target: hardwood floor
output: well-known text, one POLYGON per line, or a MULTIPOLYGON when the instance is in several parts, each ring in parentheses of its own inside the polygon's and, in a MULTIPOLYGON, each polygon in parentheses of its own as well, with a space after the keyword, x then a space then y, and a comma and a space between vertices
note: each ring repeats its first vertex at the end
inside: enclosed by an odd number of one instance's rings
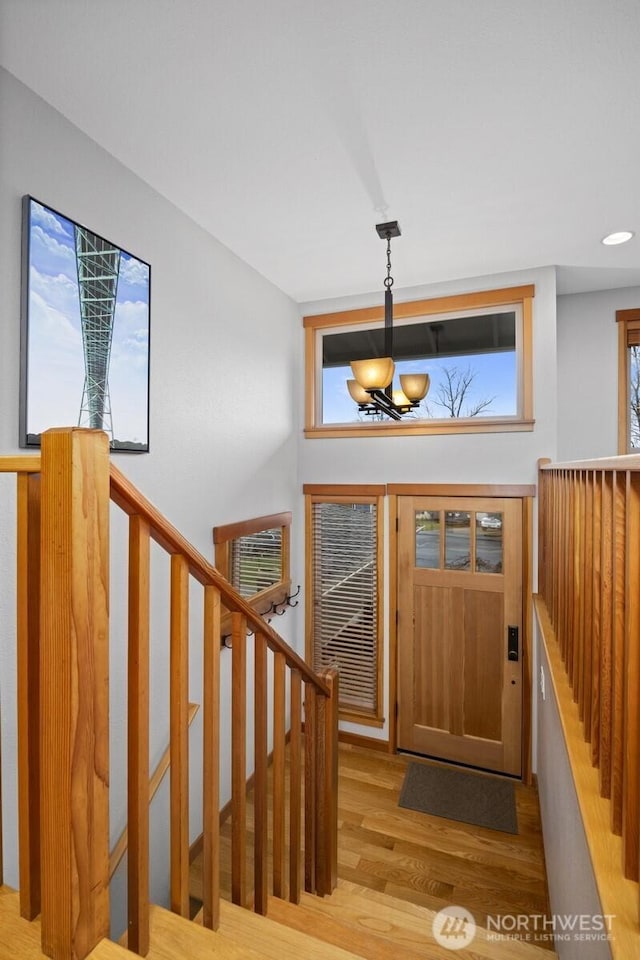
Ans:
POLYGON ((488 914, 548 914, 548 898, 537 794, 535 790, 516 783, 516 803, 519 832, 516 836, 424 814, 398 807, 397 802, 408 760, 402 756, 389 757, 345 746, 340 752, 339 835, 339 856, 340 876, 358 884, 437 911, 451 904, 462 905, 473 913, 477 922, 484 926, 488 914))
MULTIPOLYGON (((341 743, 339 755, 339 880, 435 911, 455 903, 470 910, 480 926, 485 926, 487 915, 547 915, 549 911, 537 791, 516 783, 516 802, 519 834, 512 835, 424 814, 398 807, 398 799, 408 760, 401 756, 391 756, 341 743)), ((222 890, 227 900, 230 895, 230 822, 222 828, 222 890)), ((248 798, 248 856, 249 890, 252 882, 252 794, 248 798)), ((200 899, 200 856, 192 864, 192 897, 200 899)), ((553 949, 553 944, 542 937, 537 944, 553 949)))

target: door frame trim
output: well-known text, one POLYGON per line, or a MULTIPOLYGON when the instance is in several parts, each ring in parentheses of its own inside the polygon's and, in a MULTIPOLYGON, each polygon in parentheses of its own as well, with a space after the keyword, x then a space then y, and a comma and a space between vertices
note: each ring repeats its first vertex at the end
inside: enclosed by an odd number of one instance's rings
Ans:
POLYGON ((522 582, 523 611, 522 666, 522 782, 530 786, 532 782, 531 740, 532 679, 531 646, 533 609, 532 598, 533 499, 536 493, 536 485, 514 484, 423 484, 396 483, 387 485, 389 508, 389 629, 389 753, 397 753, 398 677, 397 673, 398 551, 397 519, 398 515, 398 496, 494 497, 520 499, 522 503, 522 555, 523 559, 522 582))

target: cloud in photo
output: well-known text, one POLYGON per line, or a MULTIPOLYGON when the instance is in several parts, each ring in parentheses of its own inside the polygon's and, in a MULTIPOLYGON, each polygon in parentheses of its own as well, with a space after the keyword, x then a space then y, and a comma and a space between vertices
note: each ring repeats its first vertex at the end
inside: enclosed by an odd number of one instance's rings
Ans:
POLYGON ((41 272, 54 273, 62 271, 71 277, 77 273, 75 251, 69 243, 61 243, 54 237, 45 232, 41 226, 34 225, 31 232, 31 263, 37 266, 41 272))
POLYGON ((41 273, 32 265, 30 272, 30 285, 31 293, 39 295, 48 305, 66 316, 70 323, 78 329, 80 328, 80 314, 78 285, 75 276, 71 278, 63 273, 51 275, 41 273))
POLYGON ((133 257, 122 254, 120 260, 119 281, 134 286, 147 286, 149 281, 149 266, 133 257))
POLYGON ((63 224, 59 218, 49 209, 44 207, 36 201, 32 201, 31 206, 31 218, 32 222, 40 225, 49 233, 70 237, 71 233, 63 224))

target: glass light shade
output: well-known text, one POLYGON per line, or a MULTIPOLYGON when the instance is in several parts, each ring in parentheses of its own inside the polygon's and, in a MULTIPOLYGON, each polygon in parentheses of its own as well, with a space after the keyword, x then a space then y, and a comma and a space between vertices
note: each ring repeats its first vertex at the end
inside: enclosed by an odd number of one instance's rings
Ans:
POLYGON ((418 401, 424 398, 429 389, 430 383, 430 376, 427 374, 400 374, 400 381, 402 389, 409 401, 418 401))
POLYGON ((347 383, 348 390, 351 397, 357 404, 368 403, 372 400, 369 393, 360 386, 356 380, 348 378, 347 383))
POLYGON ((364 390, 385 389, 392 381, 395 367, 394 361, 389 357, 364 360, 359 360, 351 362, 351 368, 354 376, 358 383, 364 390))
POLYGON ((392 396, 393 402, 395 405, 400 407, 405 406, 409 406, 411 401, 402 390, 393 390, 392 396))

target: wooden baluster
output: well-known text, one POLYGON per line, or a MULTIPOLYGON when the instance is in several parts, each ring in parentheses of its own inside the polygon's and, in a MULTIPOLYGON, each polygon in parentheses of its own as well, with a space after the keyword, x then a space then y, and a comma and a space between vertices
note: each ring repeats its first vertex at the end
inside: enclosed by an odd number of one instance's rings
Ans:
POLYGON ((544 474, 540 467, 544 460, 538 459, 538 482, 537 486, 538 508, 538 566, 537 570, 538 592, 543 598, 549 608, 549 599, 546 595, 545 590, 545 562, 548 540, 546 525, 549 506, 548 499, 548 491, 545 484, 546 479, 544 474))
POLYGON ((232 617, 232 862, 231 866, 232 902, 242 906, 246 905, 246 709, 247 705, 246 684, 246 619, 242 614, 233 612, 232 617))
POLYGON ((556 572, 556 629, 561 655, 564 661, 564 619, 563 596, 564 583, 563 574, 563 560, 566 547, 565 531, 566 511, 564 474, 556 470, 556 475, 558 486, 558 508, 556 516, 556 528, 554 538, 556 546, 557 559, 555 568, 556 572))
POLYGON ((575 691, 573 687, 575 642, 576 636, 576 622, 575 618, 576 610, 575 596, 577 591, 576 574, 576 558, 578 547, 578 532, 576 528, 576 508, 577 488, 575 471, 571 471, 569 481, 570 514, 569 518, 570 534, 569 548, 567 559, 566 582, 568 590, 568 616, 567 639, 568 648, 567 668, 574 701, 575 701, 575 691))
POLYGON ((102 431, 61 428, 42 433, 41 568, 41 635, 40 662, 41 716, 47 720, 40 724, 41 787, 41 899, 42 951, 56 960, 82 960, 109 931, 109 835, 108 790, 109 771, 108 682, 109 484, 108 438, 102 431))
POLYGON ((205 585, 204 593, 203 704, 203 926, 216 930, 219 926, 220 894, 219 786, 220 722, 220 677, 221 603, 219 590, 210 585, 205 585))
POLYGON ((584 678, 583 674, 585 654, 585 619, 586 605, 584 567, 586 545, 585 540, 586 480, 584 471, 580 471, 577 476, 576 526, 578 530, 578 543, 575 556, 576 593, 575 625, 576 645, 573 680, 574 698, 578 705, 578 713, 581 721, 584 715, 584 678))
POLYGON ((640 524, 640 475, 626 471, 626 532, 625 569, 624 574, 626 603, 625 607, 624 700, 624 715, 623 738, 624 760, 622 800, 622 832, 624 869, 625 877, 638 881, 640 844, 638 819, 640 812, 640 580, 640 557, 639 546, 640 524))
POLYGON ((613 510, 614 501, 613 492, 613 472, 605 471, 602 478, 601 524, 602 529, 601 548, 600 653, 600 695, 599 746, 598 751, 600 792, 603 797, 611 798, 611 752, 613 719, 612 706, 613 674, 613 631, 615 586, 613 576, 613 561, 615 546, 613 533, 614 529, 613 510))
POLYGON ((300 903, 300 893, 301 810, 302 804, 301 777, 302 773, 301 766, 301 676, 298 670, 291 670, 290 697, 291 732, 290 739, 290 825, 289 848, 290 853, 289 872, 289 898, 292 903, 300 903))
POLYGON ((584 475, 585 481, 585 493, 583 522, 584 526, 583 541, 584 545, 582 578, 583 582, 584 611, 583 616, 583 659, 580 680, 580 690, 585 737, 588 743, 591 739, 591 715, 593 695, 592 684, 593 644, 593 580, 594 560, 593 537, 594 487, 594 471, 586 471, 584 475))
POLYGON ((625 541, 626 525, 625 516, 626 494, 626 478, 624 472, 614 472, 614 543, 613 566, 614 594, 612 649, 612 726, 611 749, 611 805, 612 831, 619 836, 622 832, 622 794, 624 754, 623 744, 624 694, 625 681, 624 675, 625 599, 625 541))
POLYGON ((599 765, 600 721, 600 687, 601 611, 602 578, 601 573, 602 552, 601 543, 603 538, 602 521, 602 472, 593 471, 593 488, 592 543, 592 629, 591 697, 590 722, 591 759, 594 766, 599 765))
POLYGON ((327 866, 325 858, 326 848, 323 838, 323 834, 326 827, 324 820, 325 814, 325 785, 327 774, 325 766, 327 754, 325 741, 327 730, 326 714, 327 698, 320 693, 316 693, 316 722, 315 735, 316 749, 315 753, 316 765, 316 787, 317 799, 315 809, 316 822, 315 835, 315 849, 316 874, 315 881, 316 893, 320 896, 326 895, 326 886, 327 866))
POLYGON ((171 885, 170 898, 172 911, 185 917, 189 917, 189 806, 188 713, 189 627, 189 573, 187 560, 181 554, 173 554, 171 558, 171 615, 170 638, 170 734, 171 756, 170 779, 170 812, 171 826, 170 835, 171 885))
POLYGON ((338 676, 336 669, 326 671, 321 675, 330 690, 330 697, 317 696, 316 701, 318 708, 318 725, 317 729, 318 747, 317 755, 318 767, 318 779, 317 786, 319 797, 317 812, 316 848, 317 852, 317 892, 322 895, 330 895, 337 884, 337 818, 338 770, 338 676))
POLYGON ((317 802, 316 763, 316 690, 311 682, 305 682, 305 702, 304 707, 305 719, 304 742, 305 786, 305 811, 304 815, 305 843, 304 869, 305 877, 305 890, 310 893, 316 893, 316 839, 317 817, 316 810, 317 802))
POLYGON ((277 897, 284 897, 285 831, 285 745, 286 741, 285 720, 285 700, 286 660, 282 653, 276 651, 274 659, 274 708, 273 781, 273 894, 277 897))
POLYGON ((150 540, 148 523, 139 516, 131 516, 129 522, 128 677, 128 939, 127 944, 129 949, 143 956, 147 954, 149 947, 149 673, 149 602, 150 540))
POLYGON ((568 616, 569 605, 568 590, 568 578, 567 569, 568 565, 570 537, 570 484, 568 471, 562 471, 561 477, 562 487, 562 507, 560 520, 559 541, 560 558, 559 575, 559 633, 562 658, 566 668, 568 665, 568 629, 569 625, 568 616))
POLYGON ((582 520, 584 512, 582 507, 583 499, 583 489, 582 474, 576 470, 573 476, 573 544, 571 568, 573 588, 573 614, 571 620, 571 687, 574 701, 578 704, 578 713, 580 713, 578 682, 582 669, 582 567, 583 544, 584 526, 582 520))
POLYGON ((266 916, 268 900, 268 819, 267 784, 268 744, 267 740, 268 718, 267 675, 267 647, 266 638, 257 631, 255 638, 254 725, 254 748, 255 752, 254 793, 254 910, 266 916))
POLYGON ((553 526, 556 507, 555 499, 556 495, 555 484, 555 474, 544 470, 541 475, 545 493, 546 512, 542 519, 545 529, 545 546, 542 567, 539 561, 539 580, 543 585, 546 604, 549 612, 553 616, 553 585, 556 579, 552 575, 553 570, 554 554, 553 526))
POLYGON ((18 474, 17 481, 17 651, 18 761, 20 913, 26 920, 33 920, 40 912, 40 772, 39 747, 40 692, 39 688, 40 624, 40 476, 36 474, 18 474))

